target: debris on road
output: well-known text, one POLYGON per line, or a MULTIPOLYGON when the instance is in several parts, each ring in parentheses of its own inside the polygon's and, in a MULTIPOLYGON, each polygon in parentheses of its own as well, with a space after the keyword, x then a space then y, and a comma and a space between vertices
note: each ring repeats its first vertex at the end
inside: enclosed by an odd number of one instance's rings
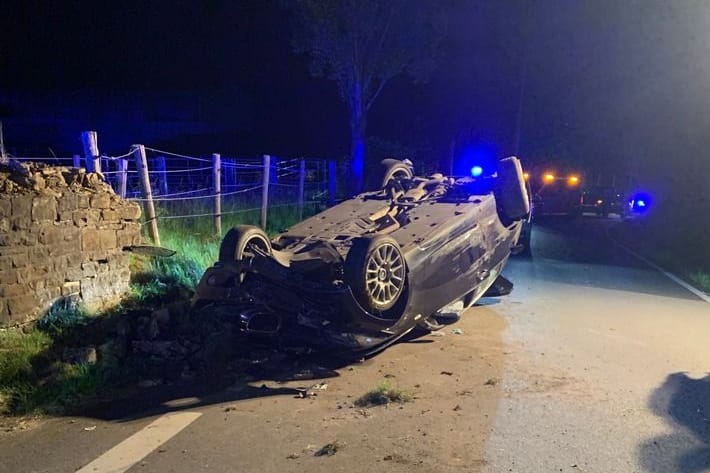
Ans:
POLYGON ((82 430, 87 431, 92 431, 96 430, 97 426, 95 425, 93 426, 86 427, 82 430))
POLYGON ((440 373, 441 375, 452 376, 453 374, 453 372, 449 371, 441 371, 440 373))
POLYGON ((483 384, 486 385, 494 386, 499 382, 494 378, 490 378, 483 384))
POLYGON ((458 328, 454 328, 453 330, 452 328, 452 334, 460 335, 463 334, 463 330, 462 330, 458 328))
POLYGON ((346 443, 336 440, 333 442, 327 444, 320 449, 314 453, 314 456, 333 456, 336 452, 345 447, 346 443))
POLYGON ((318 395, 318 391, 325 391, 328 387, 328 383, 318 383, 306 389, 299 389, 298 391, 297 398, 305 398, 314 397, 318 395))
POLYGON ((458 310, 446 311, 437 311, 434 315, 435 318, 439 323, 447 325, 452 324, 460 320, 460 313, 463 308, 463 304, 459 304, 462 306, 458 310))

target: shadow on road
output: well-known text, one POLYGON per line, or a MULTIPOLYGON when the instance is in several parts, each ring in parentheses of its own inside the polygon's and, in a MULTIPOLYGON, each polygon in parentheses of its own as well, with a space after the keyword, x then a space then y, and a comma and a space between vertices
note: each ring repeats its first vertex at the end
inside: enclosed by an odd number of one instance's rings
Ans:
MULTIPOLYGON (((99 419, 123 422, 183 410, 256 398, 285 395, 299 398, 308 397, 314 393, 308 390, 320 381, 341 376, 338 370, 347 369, 349 365, 367 363, 371 361, 339 353, 317 352, 309 354, 296 354, 258 346, 245 346, 223 366, 193 380, 163 384, 138 390, 134 388, 122 398, 113 398, 109 401, 96 403, 90 407, 83 406, 80 411, 67 413, 99 419)), ((397 343, 404 344, 426 344, 432 342, 421 338, 423 331, 414 331, 397 343)))
POLYGON ((649 406, 654 413, 663 419, 674 429, 672 433, 654 438, 641 445, 639 449, 640 462, 646 471, 654 473, 668 473, 672 472, 693 473, 710 470, 710 373, 699 379, 695 379, 682 372, 669 375, 664 383, 654 391, 649 400, 649 406))
POLYGON ((345 367, 354 360, 332 358, 322 355, 291 355, 272 350, 262 350, 234 360, 221 372, 199 377, 193 380, 142 388, 119 400, 97 404, 89 409, 79 412, 83 416, 106 420, 127 421, 176 411, 256 398, 284 395, 299 397, 307 396, 306 390, 319 380, 340 376, 337 370, 345 367), (292 381, 299 382, 295 386, 292 381))

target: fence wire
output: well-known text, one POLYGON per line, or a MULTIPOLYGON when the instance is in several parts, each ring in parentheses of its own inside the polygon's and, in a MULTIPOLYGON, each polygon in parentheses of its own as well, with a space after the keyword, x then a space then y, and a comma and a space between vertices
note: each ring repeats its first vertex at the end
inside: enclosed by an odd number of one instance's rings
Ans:
MULTIPOLYGON (((194 156, 145 146, 148 181, 150 185, 152 200, 156 209, 156 221, 190 220, 234 216, 251 212, 257 215, 262 208, 265 183, 267 192, 267 210, 291 207, 297 209, 299 203, 303 203, 305 216, 335 200, 336 196, 329 196, 329 189, 328 160, 312 158, 285 158, 270 156, 269 181, 264 183, 264 157, 220 156, 220 193, 215 192, 213 158, 194 156), (218 195, 221 201, 221 211, 215 212, 214 202, 218 195), (304 167, 302 175, 301 166, 302 161, 304 167)), ((142 184, 143 175, 136 162, 134 150, 114 155, 102 154, 100 160, 102 174, 117 194, 123 192, 123 197, 144 205, 147 201, 142 184)), ((16 158, 21 161, 37 161, 49 163, 76 163, 77 157, 16 158)), ((149 223, 146 217, 142 225, 149 223)))

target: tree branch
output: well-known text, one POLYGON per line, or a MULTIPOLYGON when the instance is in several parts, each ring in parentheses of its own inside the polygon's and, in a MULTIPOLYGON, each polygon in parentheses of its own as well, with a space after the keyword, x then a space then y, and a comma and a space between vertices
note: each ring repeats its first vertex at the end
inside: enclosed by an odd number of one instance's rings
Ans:
POLYGON ((383 76, 380 80, 377 89, 373 92, 372 96, 367 99, 366 101, 365 110, 369 110, 373 104, 379 94, 388 81, 398 74, 401 70, 400 70, 383 76))
MULTIPOLYGON (((393 19, 395 11, 393 4, 391 6, 390 13, 388 17, 379 40, 376 50, 372 56, 373 58, 372 62, 375 63, 380 56, 393 19)), ((374 72, 376 70, 376 67, 372 67, 368 68, 373 72, 366 80, 364 86, 364 90, 366 91, 370 90, 371 83, 374 77, 374 72)), ((375 95, 381 90, 381 85, 378 91, 375 95)))

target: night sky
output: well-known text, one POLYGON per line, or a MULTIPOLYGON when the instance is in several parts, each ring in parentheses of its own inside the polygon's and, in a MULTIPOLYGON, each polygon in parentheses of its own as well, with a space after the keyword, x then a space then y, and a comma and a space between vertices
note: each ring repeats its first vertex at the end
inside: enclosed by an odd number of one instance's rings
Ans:
MULTIPOLYGON (((708 144, 710 68, 710 1, 602 0, 590 2, 540 0, 466 1, 445 1, 450 11, 448 36, 442 45, 438 68, 427 83, 414 85, 405 76, 394 80, 384 89, 369 116, 368 135, 435 160, 447 153, 453 136, 472 144, 485 144, 501 156, 515 152, 515 126, 522 85, 523 89, 520 155, 527 160, 564 160, 574 166, 649 175, 669 158, 686 169, 703 170, 708 160, 702 157, 708 144)), ((27 93, 39 99, 79 93, 90 101, 103 95, 125 96, 160 93, 199 103, 200 115, 220 124, 214 129, 163 141, 186 152, 253 154, 265 152, 342 158, 349 152, 347 113, 332 82, 310 77, 307 57, 291 53, 291 23, 281 1, 124 2, 112 8, 93 2, 5 2, 0 47, 0 85, 3 93, 27 93)), ((14 110, 0 107, 8 141, 12 144, 14 110)), ((124 136, 127 146, 138 138, 124 136)), ((43 129, 35 130, 40 143, 43 129)))

